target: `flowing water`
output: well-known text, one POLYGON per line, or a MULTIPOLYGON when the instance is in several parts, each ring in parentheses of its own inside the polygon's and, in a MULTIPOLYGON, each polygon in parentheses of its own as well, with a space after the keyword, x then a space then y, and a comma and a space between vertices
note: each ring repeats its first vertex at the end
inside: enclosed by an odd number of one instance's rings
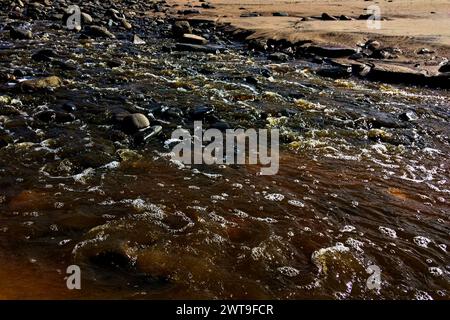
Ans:
POLYGON ((23 78, 55 74, 65 80, 64 86, 51 92, 29 94, 4 88, 0 131, 13 139, 0 150, 0 298, 125 298, 148 299, 173 298, 285 298, 289 299, 334 298, 389 298, 450 299, 449 220, 449 195, 450 113, 448 92, 373 83, 356 79, 334 80, 316 76, 313 71, 318 65, 299 60, 276 64, 227 40, 228 50, 214 54, 169 51, 173 42, 163 35, 164 25, 146 37, 147 45, 134 45, 124 38, 108 41, 80 42, 76 36, 41 22, 40 40, 13 43, 3 37, 0 43, 0 69, 23 69, 23 78), (254 165, 232 166, 182 165, 171 160, 166 142, 175 128, 192 126, 189 110, 206 105, 213 107, 216 118, 234 128, 280 128, 282 137, 279 174, 272 176, 258 176, 259 167, 254 165), (154 115, 153 123, 163 126, 162 134, 137 144, 110 122, 111 111, 118 108, 154 115), (45 109, 60 110, 66 101, 75 104, 74 122, 40 121, 32 116, 45 109), (66 287, 66 267, 78 264, 82 271, 82 290, 69 291, 66 287), (52 49, 72 69, 60 64, 33 61, 30 55, 43 48, 52 49), (374 265, 381 270, 381 289, 369 289, 366 284, 374 265), (399 120, 406 111, 418 118, 411 121, 399 120))

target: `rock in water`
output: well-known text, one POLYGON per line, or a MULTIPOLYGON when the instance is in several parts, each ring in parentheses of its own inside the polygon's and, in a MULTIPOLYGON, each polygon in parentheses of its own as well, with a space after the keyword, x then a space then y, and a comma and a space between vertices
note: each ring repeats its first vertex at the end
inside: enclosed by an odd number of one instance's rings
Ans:
POLYGON ((30 80, 23 81, 20 85, 21 90, 24 91, 34 91, 43 90, 61 87, 63 82, 62 81, 59 77, 55 76, 48 76, 50 77, 41 78, 30 80))
POLYGON ((12 28, 10 31, 10 35, 11 39, 16 40, 28 40, 32 39, 33 35, 31 31, 22 29, 18 29, 12 28))
POLYGON ((98 26, 90 26, 86 28, 86 35, 93 38, 111 38, 111 39, 115 38, 115 35, 113 34, 104 27, 98 26))
POLYGON ((321 17, 322 20, 329 21, 334 21, 339 20, 336 17, 332 16, 327 13, 323 13, 321 17))
POLYGON ((191 34, 192 32, 192 28, 189 23, 188 21, 177 21, 173 24, 172 29, 172 33, 174 37, 179 38, 183 36, 185 34, 191 34))
POLYGON ((317 70, 316 73, 317 74, 321 76, 334 79, 338 79, 347 78, 351 76, 352 72, 352 68, 350 67, 346 68, 342 67, 325 67, 317 70))
POLYGON ((134 36, 133 34, 133 44, 138 45, 142 45, 147 43, 139 37, 139 36, 135 34, 134 36))
POLYGON ((444 64, 440 67, 439 72, 445 73, 446 72, 450 72, 450 62, 448 62, 444 64))
POLYGON ((287 54, 281 52, 277 52, 269 55, 268 58, 273 61, 281 62, 285 62, 288 61, 289 57, 287 54))
POLYGON ((184 34, 181 39, 184 43, 201 44, 199 45, 207 44, 208 42, 208 40, 200 36, 192 34, 184 34))
POLYGON ((141 129, 142 129, 146 128, 150 126, 150 122, 147 117, 143 114, 139 113, 135 113, 124 117, 123 122, 123 126, 125 130, 131 132, 135 132, 141 129))

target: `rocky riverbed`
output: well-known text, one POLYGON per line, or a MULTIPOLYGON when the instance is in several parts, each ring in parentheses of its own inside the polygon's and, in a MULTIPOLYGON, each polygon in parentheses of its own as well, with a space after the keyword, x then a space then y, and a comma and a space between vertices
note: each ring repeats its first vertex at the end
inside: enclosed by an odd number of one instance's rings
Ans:
MULTIPOLYGON (((162 1, 15 1, 0 1, 0 260, 0 298, 320 298, 387 298, 448 299, 450 294, 448 249, 449 217, 449 191, 450 114, 447 70, 431 76, 380 65, 367 69, 365 63, 347 58, 360 52, 311 45, 292 48, 292 44, 248 39, 235 29, 200 19, 184 20, 197 9, 175 9, 162 1), (186 166, 170 160, 170 132, 179 127, 192 129, 194 121, 202 121, 205 128, 277 128, 281 131, 280 170, 277 176, 260 176, 258 166, 186 166), (67 291, 64 278, 67 265, 78 264, 83 272, 83 290, 67 291), (68 29, 69 6, 77 3, 82 12, 80 28, 68 29), (366 287, 370 266, 381 268, 381 286, 377 291, 366 287)), ((378 49, 370 41, 361 52, 373 54, 378 49)))

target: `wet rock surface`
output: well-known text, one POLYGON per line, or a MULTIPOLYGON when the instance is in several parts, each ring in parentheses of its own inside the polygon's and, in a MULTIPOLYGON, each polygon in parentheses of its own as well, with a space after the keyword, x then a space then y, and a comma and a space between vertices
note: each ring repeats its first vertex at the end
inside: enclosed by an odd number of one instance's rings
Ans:
MULTIPOLYGON (((327 58, 350 57, 357 49, 314 46, 276 41, 236 41, 233 33, 207 22, 175 23, 173 17, 155 17, 139 14, 145 11, 159 12, 167 9, 164 2, 85 3, 79 3, 83 16, 80 33, 66 28, 62 18, 68 3, 36 6, 26 2, 19 15, 11 14, 10 2, 0 2, 0 162, 1 255, 24 257, 19 265, 27 267, 33 258, 45 279, 74 263, 82 265, 86 289, 83 297, 176 298, 302 298, 306 297, 411 298, 421 289, 436 298, 449 296, 446 279, 430 277, 428 284, 422 280, 429 264, 445 270, 448 235, 448 178, 449 130, 448 91, 400 84, 411 79, 449 83, 444 69, 432 77, 414 69, 399 69, 376 59, 369 64, 355 60, 338 63, 327 58), (194 121, 221 131, 238 128, 279 128, 281 139, 280 173, 272 177, 259 176, 254 166, 186 166, 170 160, 171 132, 180 127, 192 129, 194 121), (374 263, 381 266, 386 281, 379 293, 366 289, 366 267, 374 263), (32 39, 12 39, 7 25, 32 31, 32 39), (185 33, 196 34, 208 40, 209 44, 180 43, 185 33), (425 249, 424 241, 413 241, 418 235, 432 239, 425 249), (399 85, 382 83, 395 80, 399 85), (354 291, 346 291, 350 283, 354 291), (378 81, 368 82, 366 76, 378 81)), ((45 293, 52 297, 74 294, 65 290, 45 293)), ((194 14, 193 9, 180 9, 183 16, 194 14)), ((381 48, 372 42, 371 51, 381 48)))

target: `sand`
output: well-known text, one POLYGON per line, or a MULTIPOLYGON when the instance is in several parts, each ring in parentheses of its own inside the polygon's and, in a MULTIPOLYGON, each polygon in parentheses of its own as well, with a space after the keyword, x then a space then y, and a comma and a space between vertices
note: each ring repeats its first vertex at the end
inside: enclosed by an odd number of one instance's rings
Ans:
POLYGON ((200 7, 202 3, 198 1, 176 0, 167 0, 168 4, 172 5, 174 12, 192 7, 200 10, 200 15, 187 15, 188 18, 200 18, 210 19, 220 23, 230 23, 237 28, 256 31, 251 37, 258 38, 285 39, 292 41, 309 40, 319 44, 342 45, 354 47, 358 44, 370 39, 380 40, 384 46, 393 46, 401 48, 407 57, 412 56, 421 48, 425 47, 435 51, 437 55, 449 57, 450 49, 450 0, 402 0, 380 1, 348 0, 319 0, 315 1, 301 0, 290 1, 284 0, 209 0, 208 2, 216 8, 206 9, 200 7), (345 15, 357 19, 370 5, 378 5, 381 13, 380 29, 369 29, 367 20, 337 21, 324 21, 320 20, 306 21, 300 21, 305 17, 319 17, 324 12, 335 16, 345 15), (240 17, 242 13, 256 12, 262 15, 258 17, 240 17), (289 16, 273 16, 274 12, 287 12, 289 16))

